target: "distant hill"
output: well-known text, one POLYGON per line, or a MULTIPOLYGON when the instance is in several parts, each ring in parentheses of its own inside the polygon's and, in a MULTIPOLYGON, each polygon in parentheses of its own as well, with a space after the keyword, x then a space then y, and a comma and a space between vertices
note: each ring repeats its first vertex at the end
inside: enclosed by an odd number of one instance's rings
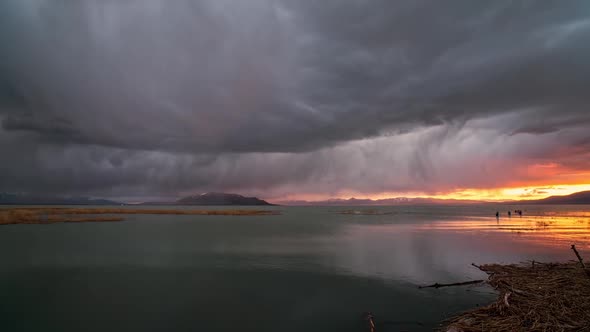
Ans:
POLYGON ((381 206, 404 205, 458 205, 479 204, 483 203, 481 201, 448 199, 422 198, 395 197, 397 198, 390 198, 374 200, 372 199, 358 199, 354 198, 346 199, 334 199, 319 201, 304 201, 302 200, 279 202, 285 205, 302 206, 381 206))
MULTIPOLYGON (((565 205, 570 204, 590 204, 590 191, 585 191, 563 196, 552 196, 544 199, 536 200, 527 200, 519 201, 516 203, 526 204, 555 204, 553 205, 561 204, 565 205)), ((508 203, 514 203, 516 202, 505 202, 508 203)))
POLYGON ((220 193, 210 192, 207 193, 185 197, 180 199, 173 204, 178 205, 244 205, 248 206, 267 205, 274 205, 262 200, 255 197, 246 197, 241 195, 228 193, 220 193))
POLYGON ((0 205, 120 205, 123 203, 104 199, 94 199, 86 197, 72 197, 50 196, 26 194, 20 194, 0 193, 0 205))

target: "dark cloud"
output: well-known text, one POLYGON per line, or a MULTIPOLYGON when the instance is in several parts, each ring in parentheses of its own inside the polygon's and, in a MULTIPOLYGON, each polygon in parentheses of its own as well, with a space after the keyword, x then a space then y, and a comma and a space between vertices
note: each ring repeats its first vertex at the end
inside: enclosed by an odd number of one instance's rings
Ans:
MULTIPOLYGON (((479 126, 470 122, 451 129, 445 125, 419 129, 404 134, 354 141, 305 153, 240 153, 208 155, 129 150, 77 145, 64 146, 46 145, 23 146, 0 166, 0 182, 5 191, 26 191, 63 192, 104 196, 174 196, 191 192, 218 190, 243 192, 268 198, 281 197, 303 193, 309 194, 332 195, 351 192, 367 195, 377 192, 402 192, 445 193, 462 188, 493 188, 509 183, 547 180, 548 174, 531 170, 530 165, 561 167, 569 172, 587 172, 589 155, 563 153, 563 146, 571 144, 578 138, 589 134, 581 128, 567 137, 560 137, 560 132, 541 135, 501 135, 497 131, 472 129, 479 126)), ((494 118, 484 122, 496 122, 494 118)))
POLYGON ((496 1, 484 4, 471 1, 335 1, 207 0, 91 1, 7 0, 0 4, 0 136, 0 153, 12 156, 0 169, 0 190, 88 191, 115 195, 142 191, 170 193, 199 189, 271 192, 281 195, 291 191, 334 193, 347 189, 361 192, 429 190, 492 186, 511 181, 495 169, 510 155, 514 174, 530 178, 524 170, 526 164, 546 162, 559 155, 564 166, 575 169, 587 166, 589 113, 590 55, 590 5, 585 1, 496 1))

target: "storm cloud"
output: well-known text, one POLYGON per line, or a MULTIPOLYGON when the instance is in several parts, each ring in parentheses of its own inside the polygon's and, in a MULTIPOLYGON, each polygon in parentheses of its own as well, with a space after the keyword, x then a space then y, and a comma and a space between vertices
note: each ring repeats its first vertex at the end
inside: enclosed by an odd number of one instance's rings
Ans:
POLYGON ((0 191, 81 193, 110 196, 136 195, 141 196, 174 195, 191 191, 228 190, 277 197, 299 193, 334 195, 346 190, 363 193, 396 192, 444 192, 462 188, 485 188, 537 180, 548 174, 536 171, 535 165, 557 165, 564 182, 590 169, 590 93, 590 4, 585 1, 496 1, 484 4, 467 1, 397 1, 177 0, 78 1, 8 0, 0 3, 0 152, 4 156, 0 170, 0 191))

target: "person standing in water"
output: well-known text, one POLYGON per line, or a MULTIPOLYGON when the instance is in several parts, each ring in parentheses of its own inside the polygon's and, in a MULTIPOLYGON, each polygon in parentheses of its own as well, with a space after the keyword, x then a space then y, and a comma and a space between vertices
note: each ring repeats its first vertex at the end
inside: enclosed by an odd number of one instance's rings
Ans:
POLYGON ((508 217, 511 217, 511 211, 508 211, 508 217))
POLYGON ((496 218, 499 219, 499 211, 497 211, 496 214, 496 218))

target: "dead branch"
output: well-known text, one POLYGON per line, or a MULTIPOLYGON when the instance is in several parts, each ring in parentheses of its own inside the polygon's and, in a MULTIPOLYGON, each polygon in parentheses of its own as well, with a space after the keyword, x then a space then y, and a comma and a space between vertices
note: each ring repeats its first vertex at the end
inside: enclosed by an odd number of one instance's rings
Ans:
POLYGON ((374 317, 372 313, 370 312, 366 312, 364 315, 364 319, 367 323, 368 329, 369 332, 374 332, 376 331, 374 317))
POLYGON ((471 263, 471 265, 477 268, 482 271, 487 273, 482 267, 482 266, 474 264, 476 263, 471 263))
POLYGON ((474 280, 472 281, 468 281, 455 283, 445 284, 436 283, 431 285, 423 286, 419 286, 420 289, 425 288, 438 288, 456 286, 462 286, 467 285, 478 284, 484 282, 484 280, 474 280))
POLYGON ((505 293, 503 300, 505 305, 507 306, 505 307, 510 307, 508 300, 508 299, 512 293, 511 292, 507 292, 508 293, 505 293))
POLYGON ((574 252, 577 257, 580 264, 582 268, 588 277, 590 277, 590 270, 586 269, 586 267, 582 258, 576 248, 574 244, 573 245, 572 243, 571 248, 574 252))
POLYGON ((574 244, 572 244, 571 247, 572 251, 573 250, 579 261, 581 266, 585 269, 586 267, 584 263, 582 258, 576 248, 574 244))

